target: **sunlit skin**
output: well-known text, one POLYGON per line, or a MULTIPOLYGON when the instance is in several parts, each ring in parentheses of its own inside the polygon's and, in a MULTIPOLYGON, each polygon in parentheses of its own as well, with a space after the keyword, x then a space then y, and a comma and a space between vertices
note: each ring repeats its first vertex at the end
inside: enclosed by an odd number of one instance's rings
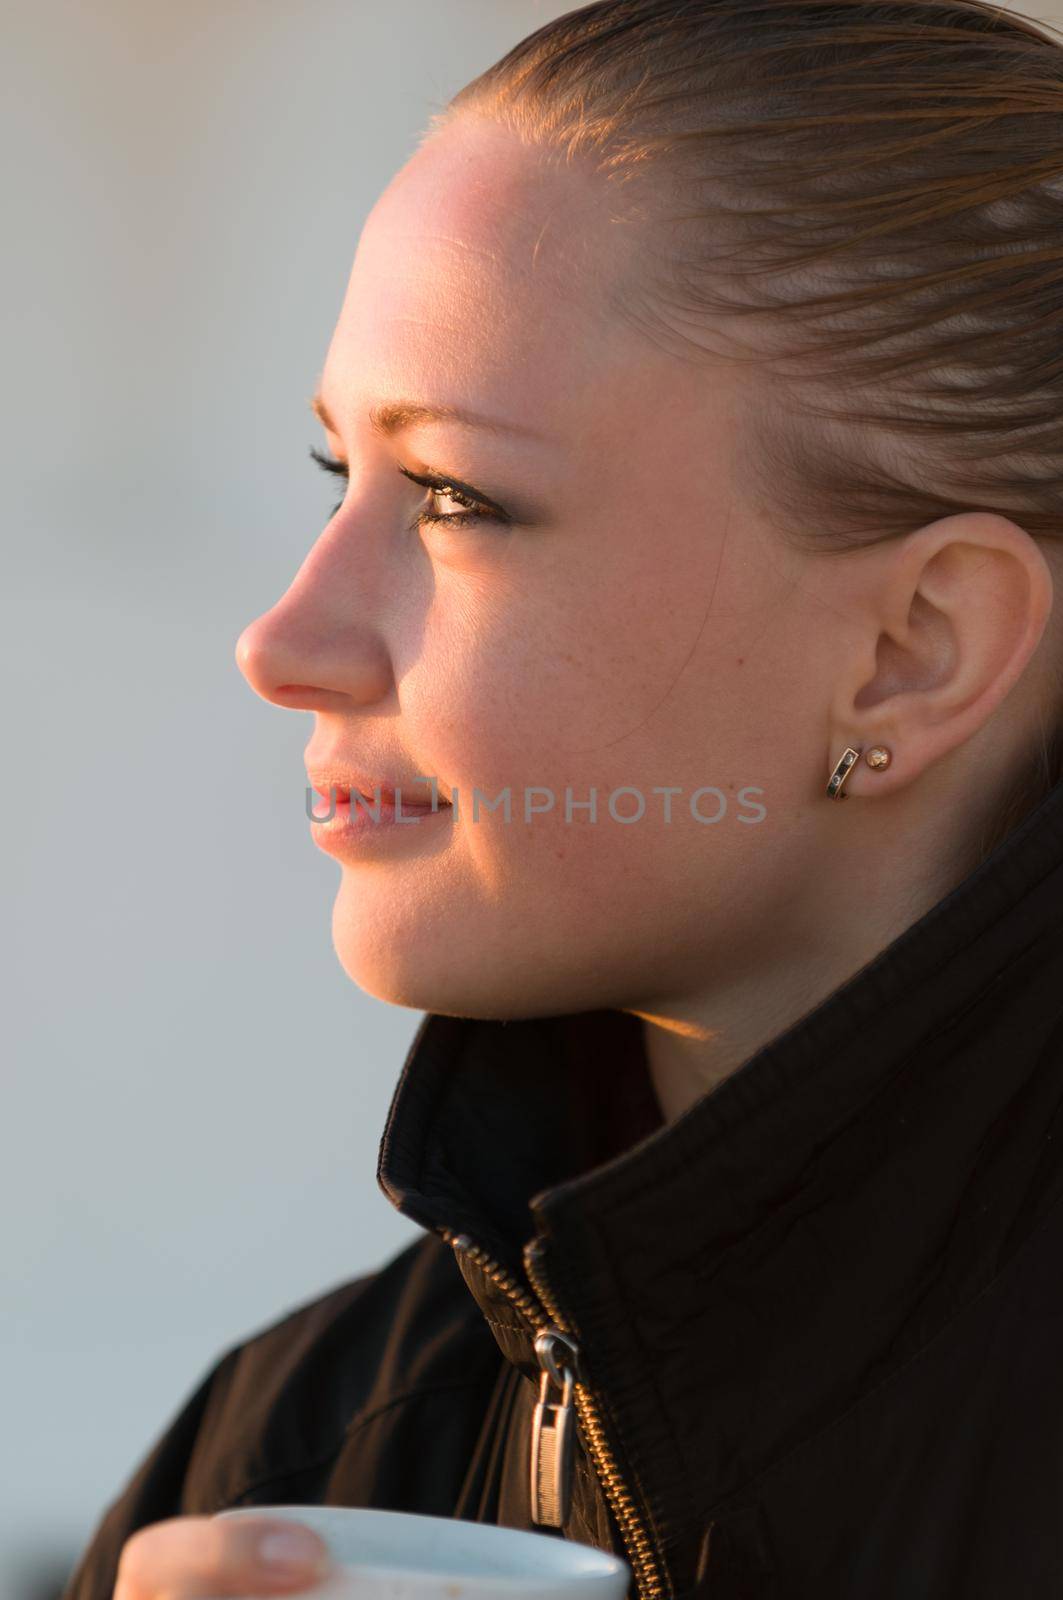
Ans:
MULTIPOLYGON (((617 317, 605 289, 638 274, 638 236, 612 222, 599 183, 575 168, 559 173, 493 121, 467 116, 430 137, 389 184, 366 220, 319 384, 332 423, 317 445, 350 467, 346 498, 307 552, 286 592, 240 634, 236 658, 252 689, 275 705, 314 713, 307 758, 400 777, 436 776, 441 798, 459 791, 461 815, 408 826, 402 839, 341 857, 332 938, 343 969, 365 992, 401 1007, 505 1019, 614 1006, 643 1016, 653 1083, 670 1119, 838 985, 952 887, 965 841, 1034 736, 1046 702, 1053 573, 1039 545, 1007 517, 971 511, 841 560, 796 551, 753 505, 735 450, 762 382, 728 365, 685 362, 617 317), (433 421, 385 438, 370 427, 368 409, 400 398, 462 406, 543 435, 534 441, 433 421), (419 509, 454 514, 461 505, 409 481, 397 468, 456 477, 500 503, 513 522, 410 528, 419 509), (823 794, 830 770, 847 743, 890 747, 888 770, 853 769, 841 803, 823 794), (608 816, 607 795, 625 785, 645 795, 646 814, 626 826, 608 816), (706 784, 724 791, 728 810, 715 824, 694 820, 687 799, 706 784), (513 821, 466 806, 474 788, 513 792, 513 821), (549 786, 556 809, 523 821, 524 786, 549 786), (598 789, 598 820, 562 814, 566 785, 578 801, 598 789), (671 824, 653 787, 674 786, 671 824)), ((293 825, 301 825, 306 774, 292 772, 293 825)))

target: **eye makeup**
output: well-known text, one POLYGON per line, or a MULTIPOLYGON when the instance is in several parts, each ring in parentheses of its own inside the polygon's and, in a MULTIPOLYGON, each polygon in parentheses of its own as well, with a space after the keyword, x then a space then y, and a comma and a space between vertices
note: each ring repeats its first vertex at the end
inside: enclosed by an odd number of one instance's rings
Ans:
MULTIPOLYGON (((466 526, 478 522, 492 522, 506 525, 514 520, 497 503, 471 486, 451 477, 431 472, 418 474, 400 465, 396 468, 402 475, 432 492, 454 501, 465 509, 458 513, 446 514, 422 510, 411 525, 415 528, 427 524, 449 524, 455 526, 466 526)), ((311 458, 325 471, 347 482, 349 477, 347 465, 310 447, 311 458)), ((342 506, 342 500, 333 509, 330 515, 334 516, 342 506)))

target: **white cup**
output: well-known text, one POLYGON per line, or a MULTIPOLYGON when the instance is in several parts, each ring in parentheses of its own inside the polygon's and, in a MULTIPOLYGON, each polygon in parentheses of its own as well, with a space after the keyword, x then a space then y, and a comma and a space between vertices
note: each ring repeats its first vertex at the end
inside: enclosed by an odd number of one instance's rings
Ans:
POLYGON ((298 1592, 309 1600, 626 1600, 631 1576, 627 1562, 593 1547, 549 1535, 444 1517, 373 1509, 307 1505, 263 1505, 220 1512, 217 1517, 247 1516, 296 1520, 313 1529, 327 1545, 336 1569, 321 1582, 298 1592))

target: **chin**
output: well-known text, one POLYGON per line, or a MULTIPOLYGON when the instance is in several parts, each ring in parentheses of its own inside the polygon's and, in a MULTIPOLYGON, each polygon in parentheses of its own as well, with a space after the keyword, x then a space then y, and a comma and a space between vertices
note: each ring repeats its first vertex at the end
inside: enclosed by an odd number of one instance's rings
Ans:
POLYGON ((434 927, 429 919, 413 915, 407 923, 390 916, 382 920, 354 894, 348 898, 341 892, 333 906, 332 943, 341 966, 352 982, 370 997, 398 1007, 457 1015, 477 1015, 485 999, 484 973, 476 973, 477 963, 467 940, 455 938, 451 930, 434 927))
POLYGON ((600 1003, 570 971, 549 972, 549 952, 522 946, 512 950, 500 946, 499 941, 454 936, 453 930, 433 930, 425 923, 414 922, 407 928, 382 930, 372 920, 342 906, 339 896, 333 911, 332 942, 341 966, 353 983, 370 997, 398 1007, 459 1017, 512 1020, 586 1009, 600 1003))
POLYGON ((506 997, 507 986, 503 975, 481 971, 470 974, 470 963, 464 963, 453 948, 441 950, 434 960, 421 945, 416 948, 389 946, 362 933, 351 936, 334 929, 333 944, 341 966, 352 982, 368 996, 394 1006, 461 1017, 505 1017, 525 1014, 516 994, 506 997))

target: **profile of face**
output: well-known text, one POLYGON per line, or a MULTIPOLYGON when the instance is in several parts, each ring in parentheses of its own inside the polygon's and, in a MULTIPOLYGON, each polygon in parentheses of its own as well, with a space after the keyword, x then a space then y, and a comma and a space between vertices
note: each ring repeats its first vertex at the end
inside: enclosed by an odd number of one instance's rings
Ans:
MULTIPOLYGON (((440 809, 409 824, 362 828, 356 838, 313 824, 313 837, 342 868, 332 921, 335 950, 350 979, 371 995, 404 1006, 458 1015, 516 1017, 607 1007, 649 1011, 673 1007, 805 938, 822 937, 838 856, 838 803, 820 798, 857 696, 881 709, 899 687, 910 707, 926 683, 906 684, 896 656, 876 664, 879 629, 865 597, 891 593, 882 548, 834 563, 793 549, 755 508, 737 447, 757 389, 732 366, 683 361, 616 314, 608 291, 638 272, 637 241, 613 222, 605 190, 586 173, 551 168, 504 127, 465 115, 431 136, 389 184, 366 220, 320 380, 328 450, 350 473, 344 496, 279 600, 240 634, 236 660, 255 692, 275 705, 314 713, 307 767, 348 769, 424 800, 434 778, 440 809), (495 426, 416 414, 380 419, 398 401, 463 409, 495 426), (474 788, 490 801, 509 790, 512 809, 471 808, 474 788), (434 476, 461 495, 414 481, 434 476)), ((962 710, 906 726, 908 759, 917 764, 938 740, 965 738, 962 710)), ((887 794, 907 776, 901 758, 884 774, 855 770, 850 790, 887 794)), ((950 543, 939 533, 897 573, 895 597, 950 543)), ((1008 674, 997 661, 992 682, 1003 695, 1008 674)), ((986 716, 990 685, 972 715, 986 716)))

